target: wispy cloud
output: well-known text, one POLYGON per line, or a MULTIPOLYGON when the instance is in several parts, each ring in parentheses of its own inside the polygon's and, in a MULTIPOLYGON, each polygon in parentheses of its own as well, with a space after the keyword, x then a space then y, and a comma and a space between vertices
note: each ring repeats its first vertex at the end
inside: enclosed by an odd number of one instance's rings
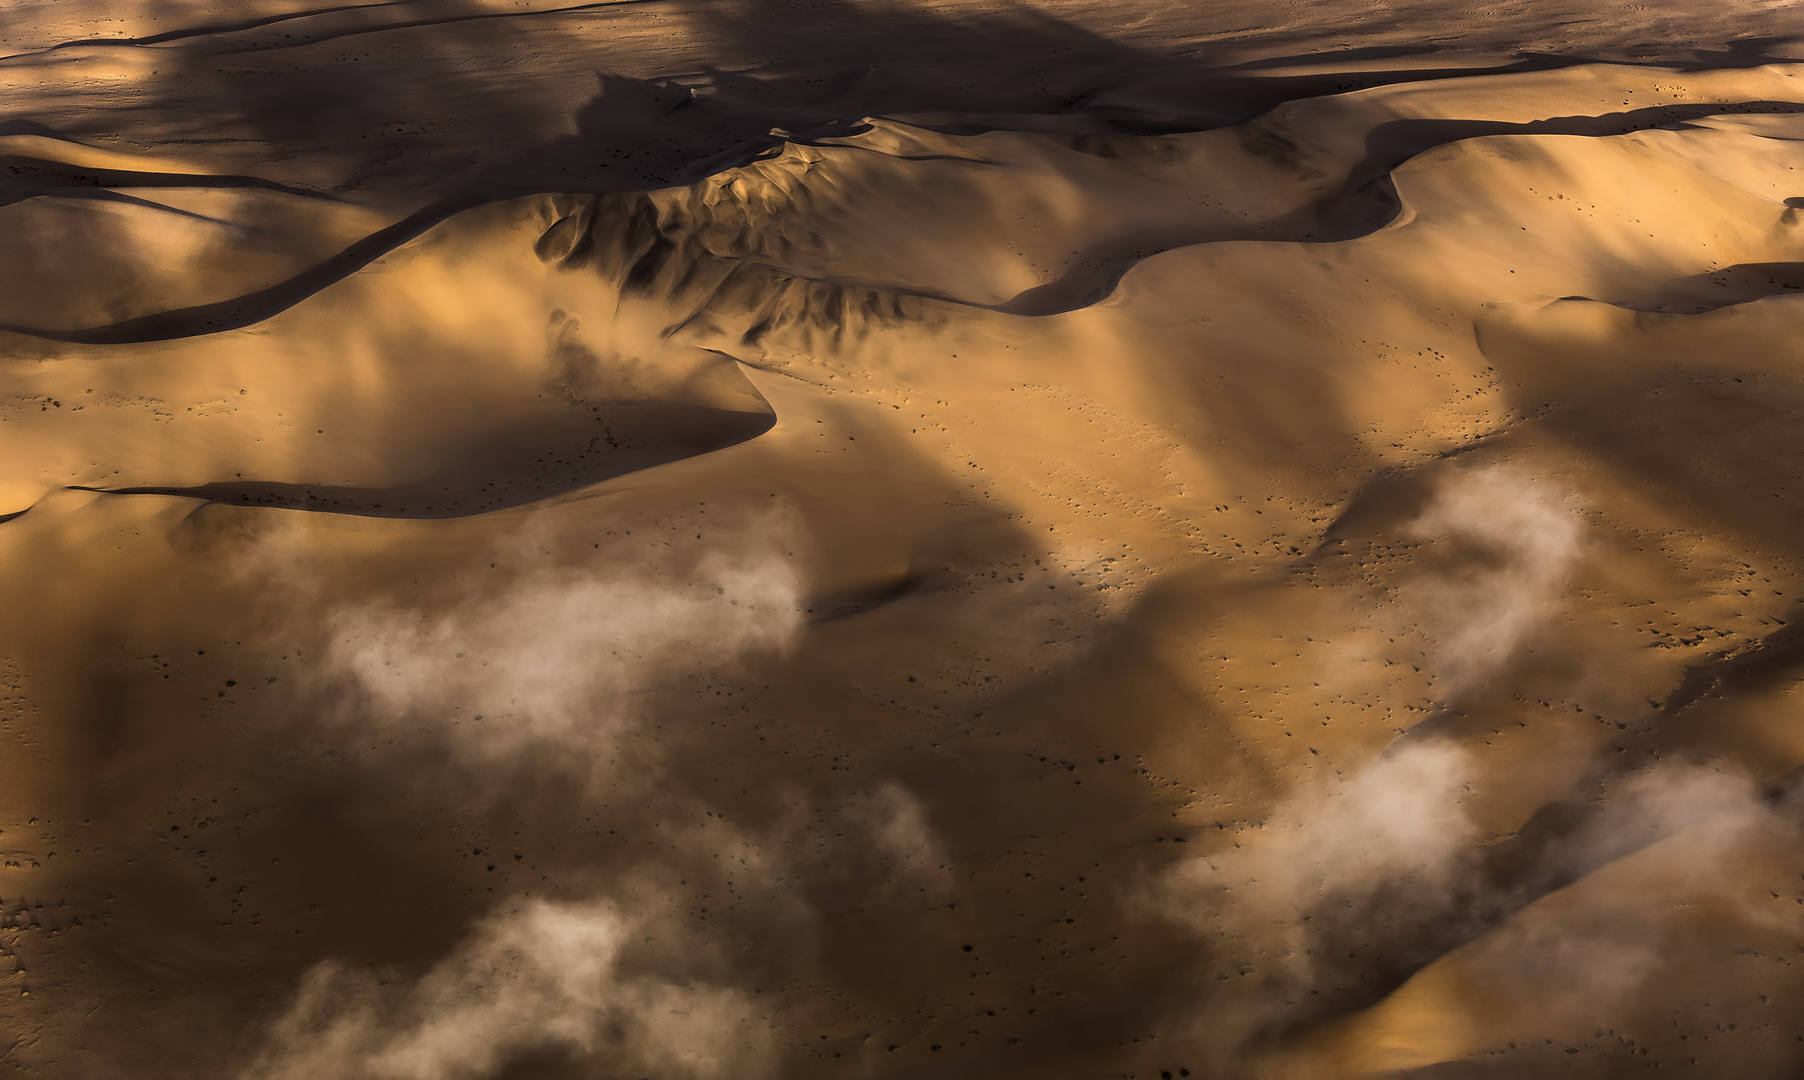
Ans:
POLYGON ((1513 871, 1500 876, 1487 856, 1490 844, 1515 839, 1482 835, 1464 808, 1484 779, 1472 755, 1443 740, 1404 745, 1346 781, 1308 786, 1289 795, 1258 828, 1243 830, 1228 849, 1179 865, 1158 898, 1164 912, 1208 939, 1226 983, 1199 1004, 1204 1046, 1223 1064, 1244 1059, 1273 1026, 1309 1019, 1318 993, 1372 975, 1371 963, 1396 963, 1400 941, 1432 947, 1414 961, 1423 965, 1476 938, 1463 963, 1486 992, 1540 1016, 1531 1029, 1580 1015, 1587 1024, 1607 1023, 1666 966, 1676 912, 1698 904, 1750 925, 1774 924, 1774 912, 1738 892, 1736 866, 1761 844, 1795 844, 1797 824, 1775 810, 1747 777, 1732 768, 1680 762, 1658 764, 1610 782, 1568 827, 1517 849, 1513 871), (1600 888, 1562 888, 1597 874, 1600 888))
POLYGON ((1422 546, 1414 574, 1396 591, 1398 609, 1424 639, 1443 701, 1481 684, 1508 661, 1551 612, 1582 549, 1583 521, 1570 494, 1513 466, 1493 465, 1451 470, 1441 478, 1433 498, 1405 532, 1422 546))
POLYGON ((679 675, 728 668, 747 654, 786 648, 801 626, 800 580, 781 543, 753 527, 736 553, 710 552, 686 568, 674 559, 634 561, 639 552, 615 542, 600 566, 529 570, 435 611, 381 602, 339 607, 327 616, 332 634, 326 661, 354 690, 344 714, 378 728, 423 723, 437 726, 471 765, 481 766, 483 757, 545 749, 584 749, 614 736, 637 715, 636 696, 679 675))
MULTIPOLYGON (((313 678, 327 717, 325 736, 356 745, 373 732, 405 732, 440 748, 444 780, 520 799, 519 771, 590 773, 604 748, 636 725, 655 722, 670 701, 658 692, 687 678, 715 678, 755 656, 785 650, 802 627, 801 581, 780 524, 756 520, 737 531, 733 552, 613 539, 584 565, 551 565, 557 538, 528 534, 509 538, 481 560, 500 569, 466 578, 480 583, 415 607, 385 599, 323 607, 329 639, 313 678)), ((746 864, 762 847, 717 820, 707 833, 673 824, 665 870, 649 864, 631 882, 607 882, 576 903, 520 896, 480 920, 441 960, 415 979, 327 960, 307 972, 291 1008, 270 1027, 243 1080, 337 1077, 383 1080, 456 1080, 493 1076, 522 1055, 593 1055, 629 1072, 688 1078, 757 1075, 763 1070, 769 1033, 752 1015, 745 991, 695 974, 706 967, 707 941, 678 933, 681 948, 635 954, 636 934, 685 928, 677 900, 646 905, 671 866, 706 865, 731 848, 741 891, 768 868, 746 864), (638 896, 629 911, 615 897, 638 896)), ((655 804, 656 755, 610 779, 610 798, 636 788, 655 804)), ((907 832, 906 814, 890 813, 876 827, 907 832)))
POLYGON ((1162 902, 1169 912, 1206 934, 1215 945, 1217 967, 1236 972, 1236 991, 1216 1019, 1238 1035, 1251 1035, 1275 1010, 1275 1004, 1306 990, 1321 976, 1325 942, 1373 915, 1373 900, 1383 896, 1386 918, 1403 921, 1436 913, 1455 887, 1475 831, 1461 804, 1468 796, 1469 759, 1463 751, 1448 743, 1426 742, 1403 747, 1351 777, 1297 790, 1275 807, 1259 827, 1241 832, 1239 842, 1213 855, 1181 864, 1162 902))
POLYGON ((1598 872, 1604 887, 1551 895, 1524 908, 1500 927, 1474 962, 1496 993, 1525 992, 1545 1010, 1574 1009, 1602 1023, 1667 962, 1674 911, 1700 904, 1717 910, 1718 915, 1754 925, 1773 921, 1770 909, 1749 902, 1736 866, 1757 846, 1786 834, 1785 847, 1795 844, 1796 824, 1779 815, 1747 776, 1734 768, 1677 761, 1640 770, 1613 783, 1584 824, 1538 853, 1541 872, 1561 881, 1598 872))
POLYGON ((472 1080, 493 1075, 512 1059, 529 1052, 603 1054, 616 1069, 700 1080, 720 1075, 755 1076, 763 1074, 769 1036, 743 991, 635 970, 624 955, 635 925, 604 900, 571 905, 525 900, 484 920, 457 949, 412 982, 329 962, 315 966, 305 977, 292 1008, 271 1027, 269 1041, 241 1075, 246 1080, 315 1080, 322 1077, 377 1080, 472 1080))

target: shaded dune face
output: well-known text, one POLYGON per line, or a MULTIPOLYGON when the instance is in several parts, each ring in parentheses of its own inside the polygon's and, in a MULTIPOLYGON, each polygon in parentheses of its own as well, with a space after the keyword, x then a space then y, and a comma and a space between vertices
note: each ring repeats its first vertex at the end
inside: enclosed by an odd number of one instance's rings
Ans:
POLYGON ((35 382, 42 409, 25 410, 11 429, 22 493, 53 481, 55 460, 77 444, 94 452, 59 481, 67 487, 122 493, 174 495, 253 505, 392 516, 446 517, 514 506, 743 441, 770 427, 769 406, 732 364, 709 354, 622 339, 607 289, 552 289, 530 246, 554 200, 536 199, 470 211, 254 328, 119 347, 57 344, 19 388, 35 382), (171 425, 177 415, 206 421, 179 433, 171 425), (53 471, 27 481, 33 459, 53 471))
MULTIPOLYGON (((856 110, 887 93, 882 69, 815 84, 732 74, 613 87, 622 122, 727 140, 749 117, 811 119, 646 190, 475 189, 325 198, 205 156, 128 155, 21 129, 0 235, 13 248, 0 418, 0 632, 0 1010, 22 1075, 286 1078, 1273 1077, 1790 1076, 1804 1059, 1798 604, 1804 491, 1804 296, 1804 68, 1539 64, 1338 85, 1314 70, 1255 117, 1226 109, 1217 77, 1123 79, 1051 105, 856 110)), ((271 54, 369 36, 406 3, 226 26, 271 54)))
POLYGON ((380 516, 449 517, 508 508, 578 489, 616 476, 729 446, 755 436, 770 426, 770 416, 755 411, 684 402, 609 401, 590 407, 595 416, 578 416, 557 427, 534 419, 515 428, 457 438, 451 445, 425 447, 419 452, 437 460, 433 469, 388 485, 297 481, 230 480, 182 486, 144 485, 98 489, 114 494, 159 494, 238 504, 380 516))

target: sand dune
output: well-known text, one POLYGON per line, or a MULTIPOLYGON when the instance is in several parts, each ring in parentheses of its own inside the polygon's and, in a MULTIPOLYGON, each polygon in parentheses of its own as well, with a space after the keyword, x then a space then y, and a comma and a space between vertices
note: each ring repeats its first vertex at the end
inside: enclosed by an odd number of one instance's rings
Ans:
POLYGON ((0 15, 0 356, 0 596, 0 1063, 19 1076, 311 1078, 1170 1077, 1792 1076, 1804 1056, 1797 605, 1804 512, 1804 61, 1790 4, 1284 7, 1253 2, 1168 8, 497 2, 52 4, 22 0, 0 15))

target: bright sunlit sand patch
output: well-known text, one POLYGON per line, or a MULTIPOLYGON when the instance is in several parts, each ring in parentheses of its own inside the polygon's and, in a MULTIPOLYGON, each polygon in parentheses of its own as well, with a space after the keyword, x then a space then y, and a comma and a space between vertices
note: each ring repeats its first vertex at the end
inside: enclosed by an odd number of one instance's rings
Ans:
POLYGON ((0 1062, 22 1076, 280 1080, 1461 1078, 1791 1075, 1804 1051, 1798 608, 1804 512, 1804 23, 1791 3, 1577 4, 1203 5, 392 0, 334 4, 15 1, 0 24, 0 956, 0 1062))

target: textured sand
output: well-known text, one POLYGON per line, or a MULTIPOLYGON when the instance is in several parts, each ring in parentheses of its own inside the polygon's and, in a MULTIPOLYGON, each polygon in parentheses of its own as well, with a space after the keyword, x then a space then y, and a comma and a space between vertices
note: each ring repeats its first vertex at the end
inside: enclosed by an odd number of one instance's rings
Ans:
POLYGON ((1219 4, 1030 6, 423 0, 338 6, 12 0, 0 17, 0 801, 0 1068, 22 1077, 411 1080, 877 1078, 1793 1077, 1804 1062, 1804 653, 1796 629, 1804 556, 1804 19, 1790 3, 1219 4))

